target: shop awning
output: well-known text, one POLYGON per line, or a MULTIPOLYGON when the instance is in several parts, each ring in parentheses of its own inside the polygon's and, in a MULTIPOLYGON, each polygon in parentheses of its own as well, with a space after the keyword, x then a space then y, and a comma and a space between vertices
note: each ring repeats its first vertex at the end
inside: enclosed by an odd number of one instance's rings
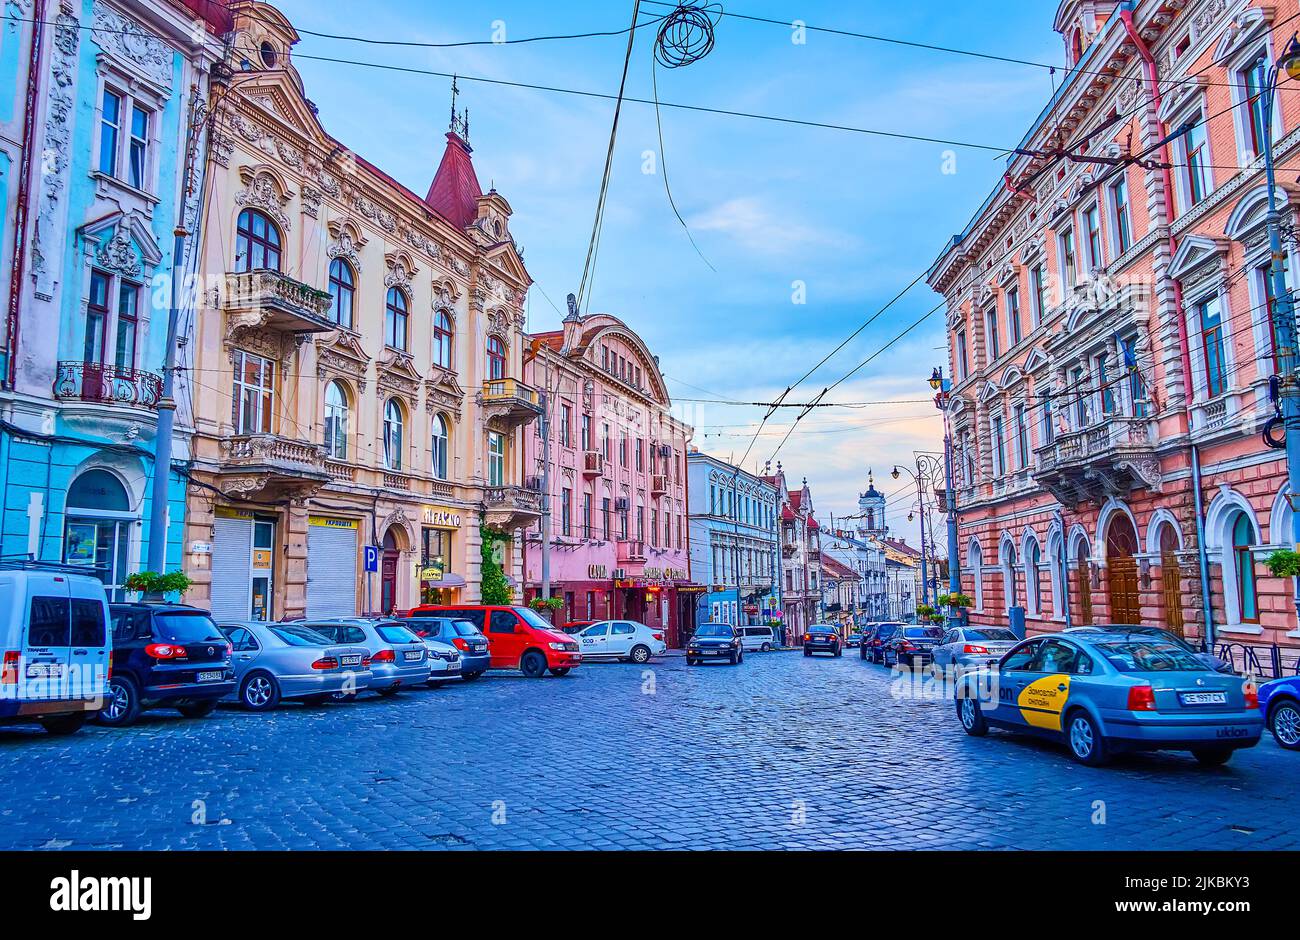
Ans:
POLYGON ((448 572, 443 575, 442 579, 434 581, 425 581, 421 584, 431 588, 457 588, 466 586, 466 581, 463 576, 453 573, 448 572))

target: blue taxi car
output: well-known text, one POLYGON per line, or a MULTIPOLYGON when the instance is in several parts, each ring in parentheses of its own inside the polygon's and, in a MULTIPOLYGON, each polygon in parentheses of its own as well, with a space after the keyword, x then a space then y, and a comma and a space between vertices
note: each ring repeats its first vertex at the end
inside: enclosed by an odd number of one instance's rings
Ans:
POLYGON ((1257 745, 1263 729, 1256 688, 1250 680, 1217 672, 1176 644, 1149 634, 1101 631, 1035 637, 1021 642, 994 664, 962 675, 956 691, 956 714, 967 734, 982 737, 993 727, 1063 740, 1075 760, 1088 765, 1103 765, 1118 751, 1187 750, 1204 765, 1222 765, 1239 749, 1257 745))
POLYGON ((1300 676, 1291 676, 1273 680, 1262 684, 1259 689, 1259 707, 1269 729, 1280 746, 1290 750, 1300 750, 1300 676))

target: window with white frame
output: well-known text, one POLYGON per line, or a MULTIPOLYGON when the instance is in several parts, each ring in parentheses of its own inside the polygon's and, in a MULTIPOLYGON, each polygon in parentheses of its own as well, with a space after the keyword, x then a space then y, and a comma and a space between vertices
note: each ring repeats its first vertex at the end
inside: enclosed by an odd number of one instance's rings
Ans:
POLYGON ((128 92, 106 83, 101 94, 99 118, 98 153, 95 166, 102 175, 118 180, 137 190, 151 191, 153 187, 152 170, 152 135, 154 131, 155 113, 148 103, 139 101, 128 92))
POLYGON ((1009 344, 1013 347, 1019 344, 1022 338, 1022 329, 1019 290, 1015 286, 1006 291, 1006 299, 1008 326, 1010 337, 1009 344))
POLYGON ((1083 211, 1082 216, 1084 238, 1087 254, 1086 261, 1089 270, 1095 270, 1104 266, 1099 208, 1095 202, 1083 211))
POLYGON ((326 387, 324 402, 325 411, 324 430, 324 442, 327 455, 331 460, 347 460, 348 396, 340 381, 330 381, 326 387))
POLYGON ((274 402, 274 363, 270 360, 242 350, 235 350, 233 355, 234 379, 232 418, 236 434, 243 435, 271 433, 274 402))
POLYGON ((1002 477, 1006 471, 1005 450, 1004 417, 1002 413, 998 412, 991 418, 991 426, 993 469, 994 477, 1002 477))
POLYGON ((1200 203, 1213 188, 1213 176, 1211 168, 1211 153, 1203 111, 1199 106, 1185 115, 1179 120, 1170 122, 1169 126, 1187 128, 1173 140, 1174 160, 1180 209, 1185 213, 1200 203))
POLYGON ((1067 290, 1071 289, 1077 284, 1077 260, 1073 228, 1066 227, 1058 237, 1058 253, 1061 282, 1067 290))
POLYGON ((487 436, 488 454, 488 485, 497 487, 505 485, 505 438, 503 434, 493 431, 489 431, 487 436))
POLYGON ((1040 325, 1048 307, 1046 271, 1041 263, 1034 265, 1030 272, 1031 304, 1031 314, 1032 324, 1035 328, 1040 325))
POLYGON ((1116 258, 1128 251, 1132 244, 1132 228, 1127 175, 1122 175, 1109 187, 1110 199, 1110 209, 1113 220, 1112 231, 1116 258))
POLYGON ((1028 467, 1030 462, 1030 452, 1029 435, 1025 404, 1016 404, 1014 411, 1014 416, 1018 466, 1020 470, 1028 467))
POLYGON ((1243 155, 1252 158, 1260 156, 1264 153, 1266 137, 1271 124, 1266 111, 1268 100, 1266 84, 1268 80, 1269 64, 1266 52, 1262 51, 1238 71, 1237 78, 1242 97, 1242 137, 1240 148, 1243 155))
POLYGON ((987 364, 991 364, 997 361, 1001 355, 997 306, 993 304, 985 311, 985 332, 987 364))

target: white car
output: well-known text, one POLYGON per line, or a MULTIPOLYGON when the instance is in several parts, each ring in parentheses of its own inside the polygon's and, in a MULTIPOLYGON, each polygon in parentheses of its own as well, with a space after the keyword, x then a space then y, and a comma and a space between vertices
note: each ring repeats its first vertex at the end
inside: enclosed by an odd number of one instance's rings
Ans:
POLYGON ((597 622, 585 628, 576 635, 583 659, 598 659, 625 660, 640 664, 647 662, 653 655, 663 655, 667 649, 663 632, 652 629, 643 624, 625 620, 608 620, 597 622))
POLYGON ((755 650, 765 652, 775 649, 778 645, 773 628, 769 626, 743 626, 738 628, 741 634, 743 649, 747 651, 755 650))

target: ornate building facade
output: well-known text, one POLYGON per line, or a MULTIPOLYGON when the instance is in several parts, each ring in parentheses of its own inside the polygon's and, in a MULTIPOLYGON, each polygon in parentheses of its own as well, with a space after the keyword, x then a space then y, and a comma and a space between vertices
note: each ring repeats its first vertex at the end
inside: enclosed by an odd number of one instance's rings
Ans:
POLYGON ((492 535, 491 558, 517 586, 523 578, 520 530, 540 517, 540 494, 524 485, 524 428, 541 412, 536 392, 522 382, 525 296, 531 282, 509 230, 511 206, 498 192, 482 192, 473 167, 466 123, 455 113, 440 166, 425 198, 415 194, 330 136, 321 125, 292 61, 297 32, 270 4, 241 0, 230 5, 233 22, 226 76, 215 90, 202 256, 205 289, 192 341, 185 346, 185 391, 194 401, 194 439, 185 540, 187 571, 196 582, 186 598, 225 618, 283 618, 404 609, 424 601, 479 601, 483 531, 492 535))
MULTIPOLYGON (((671 415, 671 400, 657 360, 640 337, 618 318, 605 314, 579 315, 574 309, 557 331, 538 333, 526 358, 525 379, 545 394, 549 435, 551 534, 551 597, 563 598, 565 620, 630 619, 664 631, 671 646, 694 631, 696 590, 691 578, 685 461, 692 429, 671 415)), ((531 599, 541 592, 541 530, 529 530, 526 545, 526 592, 531 599)), ((525 463, 529 474, 540 483, 546 471, 540 425, 527 433, 525 463)))
MULTIPOLYGON (((223 8, 200 0, 75 1, 10 0, 0 34, 0 207, 5 227, 0 252, 4 314, 0 329, 0 554, 95 566, 114 599, 122 597, 124 580, 147 564, 156 433, 172 281, 192 273, 197 255, 190 240, 178 255, 173 232, 179 226, 192 227, 198 215, 201 163, 191 160, 202 146, 209 71, 220 58, 229 21, 223 8)), ((186 484, 173 476, 168 507, 167 568, 179 568, 186 484)), ((182 460, 190 453, 189 431, 182 415, 172 445, 182 460)))
MULTIPOLYGON (((1065 42, 1068 77, 1007 163, 1005 179, 934 264, 929 283, 945 297, 954 391, 947 417, 955 438, 963 590, 974 597, 973 621, 1005 623, 1010 607, 1024 607, 1030 633, 1086 623, 1151 623, 1223 644, 1297 644, 1292 580, 1272 577, 1262 558, 1291 541, 1284 454, 1263 444, 1260 433, 1274 413, 1268 385, 1277 367, 1266 239, 1263 145, 1269 126, 1261 86, 1296 27, 1281 5, 1243 0, 1140 0, 1136 3, 1066 0, 1055 23, 1065 42)), ((1294 245, 1300 154, 1300 100, 1285 80, 1271 113, 1285 226, 1294 245)))

